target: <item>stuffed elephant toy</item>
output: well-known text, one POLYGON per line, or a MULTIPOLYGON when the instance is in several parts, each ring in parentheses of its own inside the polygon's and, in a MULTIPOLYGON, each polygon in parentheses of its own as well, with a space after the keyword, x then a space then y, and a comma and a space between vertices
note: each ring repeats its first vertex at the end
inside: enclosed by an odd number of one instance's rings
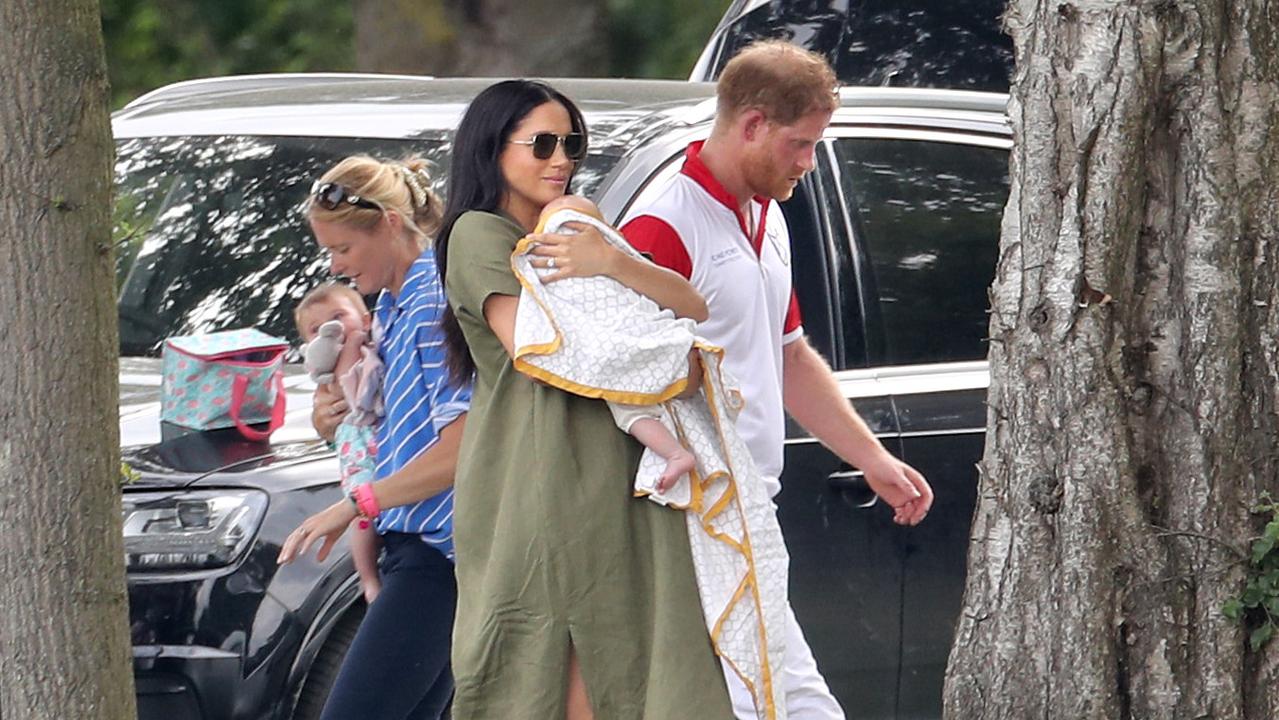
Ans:
POLYGON ((320 326, 315 337, 302 348, 304 367, 317 384, 333 383, 336 378, 334 370, 345 340, 343 327, 339 320, 330 320, 320 326))

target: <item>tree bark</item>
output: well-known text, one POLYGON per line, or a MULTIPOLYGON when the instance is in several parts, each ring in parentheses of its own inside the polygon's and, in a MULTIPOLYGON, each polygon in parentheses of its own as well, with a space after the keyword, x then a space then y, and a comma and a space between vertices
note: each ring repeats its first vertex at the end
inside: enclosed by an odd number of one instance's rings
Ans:
POLYGON ((607 70, 604 0, 583 0, 570 4, 557 0, 354 0, 357 67, 363 71, 451 76, 602 76, 607 70))
POLYGON ((1011 161, 1012 191, 1004 217, 1000 260, 992 292, 988 433, 969 556, 969 579, 944 693, 949 718, 1271 718, 1279 715, 1279 649, 1248 650, 1248 627, 1222 616, 1223 601, 1242 592, 1245 568, 1239 557, 1265 521, 1249 512, 1263 490, 1276 494, 1279 369, 1279 212, 1279 43, 1279 5, 1261 0, 1013 1, 1004 22, 1014 40, 1017 62, 1009 110, 1015 139, 1011 161))
POLYGON ((105 61, 97 0, 7 0, 0 4, 0 74, 5 90, 0 99, 0 355, 6 368, 0 374, 0 615, 0 712, 6 720, 81 718, 132 720, 135 716, 127 617, 119 486, 117 328, 110 233, 111 141, 105 61))

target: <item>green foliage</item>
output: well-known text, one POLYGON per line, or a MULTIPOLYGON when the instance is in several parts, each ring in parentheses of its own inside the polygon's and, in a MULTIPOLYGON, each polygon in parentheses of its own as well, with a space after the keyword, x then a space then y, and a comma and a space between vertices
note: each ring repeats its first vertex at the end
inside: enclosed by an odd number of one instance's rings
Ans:
POLYGON ((616 77, 686 79, 711 34, 732 0, 704 0, 697 2, 682 0, 607 0, 609 43, 611 49, 610 74, 616 77))
POLYGON ((119 481, 121 485, 127 485, 136 482, 141 479, 141 474, 126 462, 122 461, 120 465, 120 477, 119 481))
POLYGON ((194 78, 243 73, 270 72, 337 71, 352 69, 354 61, 352 3, 307 0, 102 0, 101 9, 114 106, 119 106, 145 92, 168 83, 194 78))
MULTIPOLYGON (((333 3, 320 0, 101 0, 101 9, 114 107, 160 86, 182 80, 232 74, 268 72, 345 71, 355 70, 354 0, 333 3)), ((695 60, 731 0, 715 0, 691 3, 676 0, 606 0, 608 37, 603 39, 611 50, 609 72, 612 76, 686 79, 695 60)))
POLYGON ((1270 518, 1261 535, 1253 541, 1248 562, 1247 582, 1240 596, 1227 600, 1222 607, 1222 614, 1232 620, 1243 620, 1247 626, 1254 628, 1249 637, 1250 648, 1256 652, 1274 636, 1279 615, 1279 538, 1279 505, 1267 494, 1263 494, 1261 501, 1252 511, 1258 514, 1269 514, 1270 518))

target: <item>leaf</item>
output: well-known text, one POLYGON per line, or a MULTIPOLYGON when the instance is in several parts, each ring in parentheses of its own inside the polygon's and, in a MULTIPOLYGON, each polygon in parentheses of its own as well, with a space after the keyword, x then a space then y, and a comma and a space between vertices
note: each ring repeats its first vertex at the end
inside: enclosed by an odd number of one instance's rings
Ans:
POLYGON ((1242 612, 1243 606, 1239 599, 1235 598, 1231 598, 1223 604, 1221 611, 1224 616, 1232 620, 1238 620, 1242 612))
POLYGON ((1272 540, 1279 541, 1279 519, 1272 519, 1266 526, 1263 535, 1264 537, 1272 540))
POLYGON ((1276 542, 1276 538, 1262 537, 1255 541, 1252 546, 1252 565, 1259 565, 1275 546, 1276 542))
POLYGON ((1256 607, 1262 601, 1264 594, 1254 581, 1250 581, 1241 598, 1242 604, 1247 607, 1256 607))
POLYGON ((1250 647, 1254 652, 1259 650, 1273 635, 1274 627, 1273 623, 1267 622, 1252 632, 1249 639, 1250 647))

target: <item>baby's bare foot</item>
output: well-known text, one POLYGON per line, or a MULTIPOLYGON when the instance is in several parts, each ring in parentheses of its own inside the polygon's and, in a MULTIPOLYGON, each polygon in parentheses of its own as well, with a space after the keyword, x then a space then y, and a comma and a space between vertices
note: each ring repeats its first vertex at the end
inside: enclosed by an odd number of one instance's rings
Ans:
POLYGON ((694 469, 695 465, 695 458, 688 450, 681 448, 666 458, 667 462, 664 471, 659 477, 658 490, 663 493, 668 490, 685 474, 694 469))

